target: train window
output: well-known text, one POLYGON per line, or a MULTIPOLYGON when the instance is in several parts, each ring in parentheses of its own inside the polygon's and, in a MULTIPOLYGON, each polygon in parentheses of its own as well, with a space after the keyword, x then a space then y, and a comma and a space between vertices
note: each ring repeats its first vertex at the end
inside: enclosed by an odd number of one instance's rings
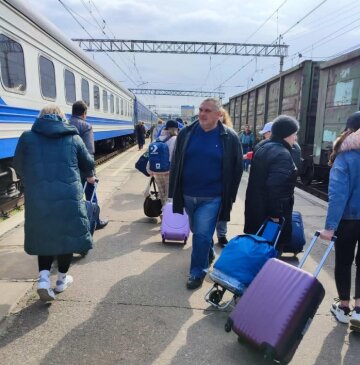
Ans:
POLYGON ((108 94, 106 90, 103 90, 103 110, 104 112, 108 112, 108 94))
POLYGON ((19 43, 4 35, 0 33, 0 55, 1 75, 1 79, 4 86, 8 91, 19 93, 23 93, 26 89, 25 65, 24 60, 24 55, 22 47, 19 43))
POLYGON ((116 97, 116 114, 119 114, 119 99, 120 98, 116 97))
POLYGON ((114 113, 114 97, 111 93, 110 98, 110 113, 114 113))
POLYGON ((74 73, 66 69, 64 74, 65 78, 65 98, 67 103, 69 104, 73 104, 76 100, 75 78, 75 77, 74 73))
POLYGON ((88 106, 90 106, 90 97, 89 86, 89 82, 87 80, 83 79, 82 79, 81 83, 81 87, 82 99, 87 105, 88 106))
POLYGON ((56 99, 56 89, 55 74, 55 70, 53 62, 43 56, 39 56, 39 65, 40 83, 41 93, 44 98, 48 98, 54 100, 56 99))
POLYGON ((122 98, 121 101, 121 115, 124 115, 124 102, 122 98))
POLYGON ((101 109, 100 108, 100 94, 99 87, 95 85, 94 86, 93 90, 94 92, 94 108, 97 110, 101 109))

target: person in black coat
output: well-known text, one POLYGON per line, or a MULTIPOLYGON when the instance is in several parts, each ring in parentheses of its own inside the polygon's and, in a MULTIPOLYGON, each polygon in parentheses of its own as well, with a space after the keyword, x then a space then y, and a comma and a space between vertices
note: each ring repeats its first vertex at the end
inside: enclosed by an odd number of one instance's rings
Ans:
POLYGON ((139 149, 139 150, 143 149, 143 147, 145 143, 145 138, 146 132, 145 127, 143 122, 139 121, 139 122, 135 127, 135 133, 139 149))
POLYGON ((299 128, 299 123, 293 118, 285 115, 281 115, 274 120, 272 128, 272 134, 271 138, 262 142, 260 146, 256 149, 253 159, 246 193, 245 208, 245 222, 244 233, 255 234, 263 222, 268 216, 277 220, 283 217, 285 222, 277 247, 281 255, 281 253, 286 243, 290 241, 292 232, 292 213, 294 201, 294 191, 297 174, 297 169, 291 154, 292 148, 296 140, 296 136, 299 128))

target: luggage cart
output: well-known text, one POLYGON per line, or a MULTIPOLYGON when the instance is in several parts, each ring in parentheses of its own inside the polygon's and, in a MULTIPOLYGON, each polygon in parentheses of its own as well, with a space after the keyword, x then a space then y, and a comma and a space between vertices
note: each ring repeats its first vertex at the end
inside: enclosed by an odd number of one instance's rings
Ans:
MULTIPOLYGON (((246 285, 230 275, 225 273, 218 269, 214 268, 209 274, 210 279, 215 283, 204 296, 205 301, 214 307, 220 310, 225 310, 231 303, 235 303, 238 298, 242 296, 249 284, 246 285), (230 291, 233 295, 230 300, 222 302, 223 297, 226 291, 230 291)), ((285 220, 283 217, 277 223, 268 217, 263 223, 254 237, 259 237, 263 239, 271 246, 273 250, 270 250, 269 257, 264 259, 263 265, 268 258, 275 257, 277 256, 276 245, 280 236, 285 220)), ((234 239, 241 239, 240 235, 231 240, 223 250, 224 253, 234 239)), ((248 236, 246 234, 242 237, 248 236)), ((219 261, 221 256, 220 254, 219 261)))

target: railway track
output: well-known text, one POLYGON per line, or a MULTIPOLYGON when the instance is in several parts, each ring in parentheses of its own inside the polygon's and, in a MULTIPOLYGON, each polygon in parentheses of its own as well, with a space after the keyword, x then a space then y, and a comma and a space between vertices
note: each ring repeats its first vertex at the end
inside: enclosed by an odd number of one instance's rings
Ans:
MULTIPOLYGON (((0 218, 7 218, 11 215, 14 210, 22 207, 24 203, 24 197, 21 193, 21 195, 10 199, 0 200, 0 218)), ((95 165, 98 166, 115 157, 134 145, 135 144, 128 144, 125 148, 121 148, 117 150, 107 154, 104 153, 95 155, 95 165)))

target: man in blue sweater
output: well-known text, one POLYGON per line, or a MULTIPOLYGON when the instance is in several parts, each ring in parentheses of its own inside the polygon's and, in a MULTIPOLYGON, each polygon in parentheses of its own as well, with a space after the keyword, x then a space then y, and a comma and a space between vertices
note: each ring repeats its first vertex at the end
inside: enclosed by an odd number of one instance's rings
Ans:
POLYGON ((238 137, 234 131, 222 124, 219 120, 222 114, 220 110, 221 106, 218 100, 210 98, 203 101, 199 109, 199 120, 181 130, 177 139, 170 175, 169 197, 173 199, 173 209, 175 213, 183 214, 184 207, 189 217, 191 230, 193 234, 192 250, 190 270, 190 276, 187 282, 187 289, 195 289, 201 286, 209 266, 215 257, 213 247, 213 236, 218 218, 222 221, 229 221, 232 205, 235 200, 242 173, 243 163, 243 157, 241 145, 238 137))

